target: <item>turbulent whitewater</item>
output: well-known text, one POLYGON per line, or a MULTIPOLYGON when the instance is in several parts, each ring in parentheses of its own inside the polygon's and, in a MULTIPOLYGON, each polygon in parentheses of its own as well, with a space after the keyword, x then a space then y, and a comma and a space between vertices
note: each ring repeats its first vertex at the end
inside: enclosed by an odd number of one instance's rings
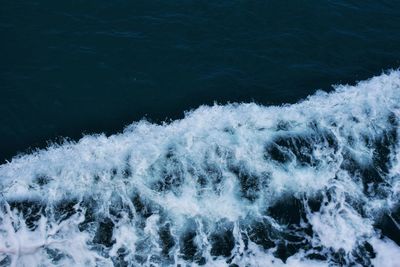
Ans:
POLYGON ((0 166, 0 266, 168 266, 172 265, 245 266, 396 266, 400 251, 400 71, 392 71, 353 86, 336 86, 332 93, 319 92, 298 104, 269 107, 253 104, 238 104, 203 106, 186 114, 184 119, 161 125, 141 121, 128 126, 123 133, 110 136, 89 134, 77 142, 66 141, 32 153, 15 157, 11 162, 0 166))

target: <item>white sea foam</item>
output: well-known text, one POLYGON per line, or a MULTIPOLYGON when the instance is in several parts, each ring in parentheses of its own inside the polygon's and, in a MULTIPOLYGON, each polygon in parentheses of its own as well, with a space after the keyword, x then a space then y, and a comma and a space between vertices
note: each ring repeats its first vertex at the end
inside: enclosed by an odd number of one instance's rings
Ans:
POLYGON ((393 261, 393 254, 399 253, 399 246, 379 228, 382 218, 391 217, 395 223, 399 212, 400 176, 400 143, 400 71, 393 71, 352 86, 340 85, 331 93, 319 92, 297 104, 277 107, 265 107, 253 103, 204 106, 187 113, 184 119, 159 126, 142 120, 129 126, 122 133, 107 137, 103 135, 86 136, 77 142, 67 142, 27 155, 20 155, 8 163, 0 166, 0 185, 2 206, 0 216, 0 266, 111 266, 192 264, 223 267, 233 263, 242 266, 318 266, 333 264, 343 265, 354 263, 362 265, 389 266, 393 261))

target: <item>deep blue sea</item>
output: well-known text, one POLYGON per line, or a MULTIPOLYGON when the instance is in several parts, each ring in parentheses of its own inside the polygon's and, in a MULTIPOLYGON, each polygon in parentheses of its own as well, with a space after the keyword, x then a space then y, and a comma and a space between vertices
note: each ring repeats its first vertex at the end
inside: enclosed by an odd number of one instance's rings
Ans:
POLYGON ((314 93, 316 89, 331 90, 331 84, 354 83, 400 65, 400 1, 241 1, 237 0, 215 1, 84 0, 62 1, 2 1, 0 10, 0 132, 1 140, 0 159, 9 159, 18 152, 26 152, 28 148, 45 147, 48 140, 55 140, 59 137, 81 138, 82 133, 117 133, 125 126, 144 117, 156 122, 183 117, 183 112, 205 104, 236 102, 254 102, 266 105, 296 102, 314 93))
POLYGON ((319 0, 278 1, 226 0, 74 0, 66 1, 34 0, 0 0, 0 266, 340 266, 397 266, 400 253, 400 54, 400 1, 392 0, 337 1, 319 0))

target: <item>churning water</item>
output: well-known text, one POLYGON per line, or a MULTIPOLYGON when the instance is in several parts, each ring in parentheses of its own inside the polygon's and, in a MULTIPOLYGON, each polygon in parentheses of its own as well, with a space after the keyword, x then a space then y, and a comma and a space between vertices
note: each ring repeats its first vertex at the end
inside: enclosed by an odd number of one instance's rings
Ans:
POLYGON ((354 264, 364 266, 396 266, 400 252, 400 71, 392 71, 351 86, 336 86, 332 93, 318 92, 298 104, 266 107, 255 104, 238 104, 203 106, 187 114, 183 119, 159 125, 143 121, 131 124, 121 133, 107 137, 103 135, 89 135, 76 142, 70 141, 18 157, 0 167, 0 266, 163 266, 172 265, 243 266, 338 266, 354 264))

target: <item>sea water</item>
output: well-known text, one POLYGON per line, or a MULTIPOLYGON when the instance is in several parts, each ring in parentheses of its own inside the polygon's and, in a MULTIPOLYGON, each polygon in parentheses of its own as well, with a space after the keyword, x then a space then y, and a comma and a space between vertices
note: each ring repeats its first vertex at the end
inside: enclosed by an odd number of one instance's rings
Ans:
POLYGON ((303 101, 292 105, 264 106, 252 103, 203 106, 185 114, 185 118, 162 124, 154 124, 143 120, 130 125, 122 132, 108 137, 103 134, 85 136, 77 142, 66 141, 32 153, 15 157, 9 162, 0 166, 0 266, 7 266, 229 266, 341 266, 345 265, 370 266, 398 266, 400 231, 400 71, 390 71, 352 86, 339 85, 330 93, 319 91, 303 101))

